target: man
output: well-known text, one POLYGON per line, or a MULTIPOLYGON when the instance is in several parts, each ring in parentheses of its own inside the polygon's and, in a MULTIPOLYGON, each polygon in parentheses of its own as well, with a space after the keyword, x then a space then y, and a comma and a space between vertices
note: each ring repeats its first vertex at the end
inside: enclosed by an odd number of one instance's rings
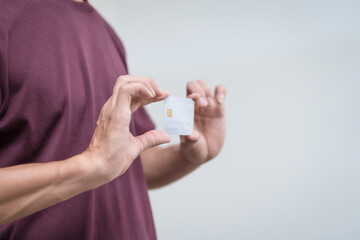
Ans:
POLYGON ((164 100, 170 93, 161 89, 151 78, 128 75, 123 46, 113 31, 89 3, 70 0, 0 0, 0 201, 0 239, 156 239, 155 230, 147 190, 165 185, 180 178, 216 156, 222 148, 225 135, 225 110, 223 104, 227 89, 219 84, 213 92, 204 81, 188 82, 187 87, 187 96, 195 101, 195 130, 191 136, 181 136, 181 144, 163 148, 155 146, 171 141, 167 134, 154 128, 153 124, 142 107, 153 102, 164 100))

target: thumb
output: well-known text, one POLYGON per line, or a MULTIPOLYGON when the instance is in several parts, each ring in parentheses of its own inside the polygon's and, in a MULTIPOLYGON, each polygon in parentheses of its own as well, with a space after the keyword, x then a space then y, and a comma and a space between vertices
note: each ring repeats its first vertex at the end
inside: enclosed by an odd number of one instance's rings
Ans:
POLYGON ((200 137, 200 135, 198 131, 194 129, 192 134, 187 136, 180 136, 180 139, 182 147, 186 149, 190 149, 191 148, 196 144, 200 137))
POLYGON ((141 152, 147 149, 161 144, 170 142, 171 139, 169 135, 166 133, 162 131, 158 130, 152 130, 136 137, 135 138, 139 145, 140 149, 139 148, 140 152, 141 152))

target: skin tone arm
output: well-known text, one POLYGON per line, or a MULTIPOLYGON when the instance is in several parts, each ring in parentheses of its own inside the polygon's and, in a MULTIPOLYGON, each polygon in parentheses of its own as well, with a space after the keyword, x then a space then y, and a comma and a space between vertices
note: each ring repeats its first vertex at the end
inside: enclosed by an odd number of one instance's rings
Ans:
POLYGON ((160 187, 170 183, 184 176, 197 168, 202 164, 216 157, 220 151, 224 143, 225 135, 225 111, 224 102, 227 91, 226 87, 222 85, 217 85, 213 94, 211 89, 205 81, 201 80, 187 83, 187 96, 195 101, 195 114, 194 131, 191 136, 180 136, 180 144, 171 146, 166 148, 155 147, 147 150, 141 153, 144 172, 149 189, 160 187))
POLYGON ((84 152, 69 159, 47 163, 19 165, 0 169, 0 225, 13 221, 70 198, 82 192, 95 188, 108 182, 123 174, 129 167, 135 158, 146 149, 170 141, 170 137, 164 132, 157 130, 153 130, 139 136, 135 137, 130 133, 129 128, 132 113, 141 106, 165 99, 170 93, 161 90, 153 80, 149 78, 133 76, 122 76, 117 79, 112 95, 102 108, 93 137, 88 147, 84 152))

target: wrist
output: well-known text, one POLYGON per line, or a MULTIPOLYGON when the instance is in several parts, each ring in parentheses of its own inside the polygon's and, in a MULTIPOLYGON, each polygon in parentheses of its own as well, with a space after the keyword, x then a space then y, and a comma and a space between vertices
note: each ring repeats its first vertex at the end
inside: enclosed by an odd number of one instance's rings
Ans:
POLYGON ((80 193, 87 191, 96 187, 96 183, 93 177, 95 171, 92 166, 88 162, 88 158, 83 154, 78 154, 68 159, 60 161, 56 161, 49 164, 58 164, 58 172, 54 186, 52 191, 57 202, 61 202, 66 200, 71 197, 80 193))
POLYGON ((58 174, 52 192, 57 202, 61 202, 66 200, 78 194, 98 187, 112 180, 114 178, 109 178, 104 169, 98 166, 99 159, 94 159, 93 155, 86 151, 82 153, 65 160, 51 163, 52 164, 58 164, 58 174))
POLYGON ((95 188, 109 182, 114 179, 113 174, 110 174, 109 169, 107 166, 105 166, 104 162, 100 155, 96 154, 93 153, 87 150, 82 153, 78 155, 78 163, 80 167, 81 171, 86 179, 88 179, 89 183, 92 187, 93 188, 95 188))

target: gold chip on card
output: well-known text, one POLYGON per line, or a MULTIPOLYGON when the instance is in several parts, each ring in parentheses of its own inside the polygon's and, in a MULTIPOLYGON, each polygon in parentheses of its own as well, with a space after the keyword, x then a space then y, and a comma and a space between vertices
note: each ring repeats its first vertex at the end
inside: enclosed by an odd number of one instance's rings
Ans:
POLYGON ((172 109, 167 109, 167 117, 172 117, 172 109))

